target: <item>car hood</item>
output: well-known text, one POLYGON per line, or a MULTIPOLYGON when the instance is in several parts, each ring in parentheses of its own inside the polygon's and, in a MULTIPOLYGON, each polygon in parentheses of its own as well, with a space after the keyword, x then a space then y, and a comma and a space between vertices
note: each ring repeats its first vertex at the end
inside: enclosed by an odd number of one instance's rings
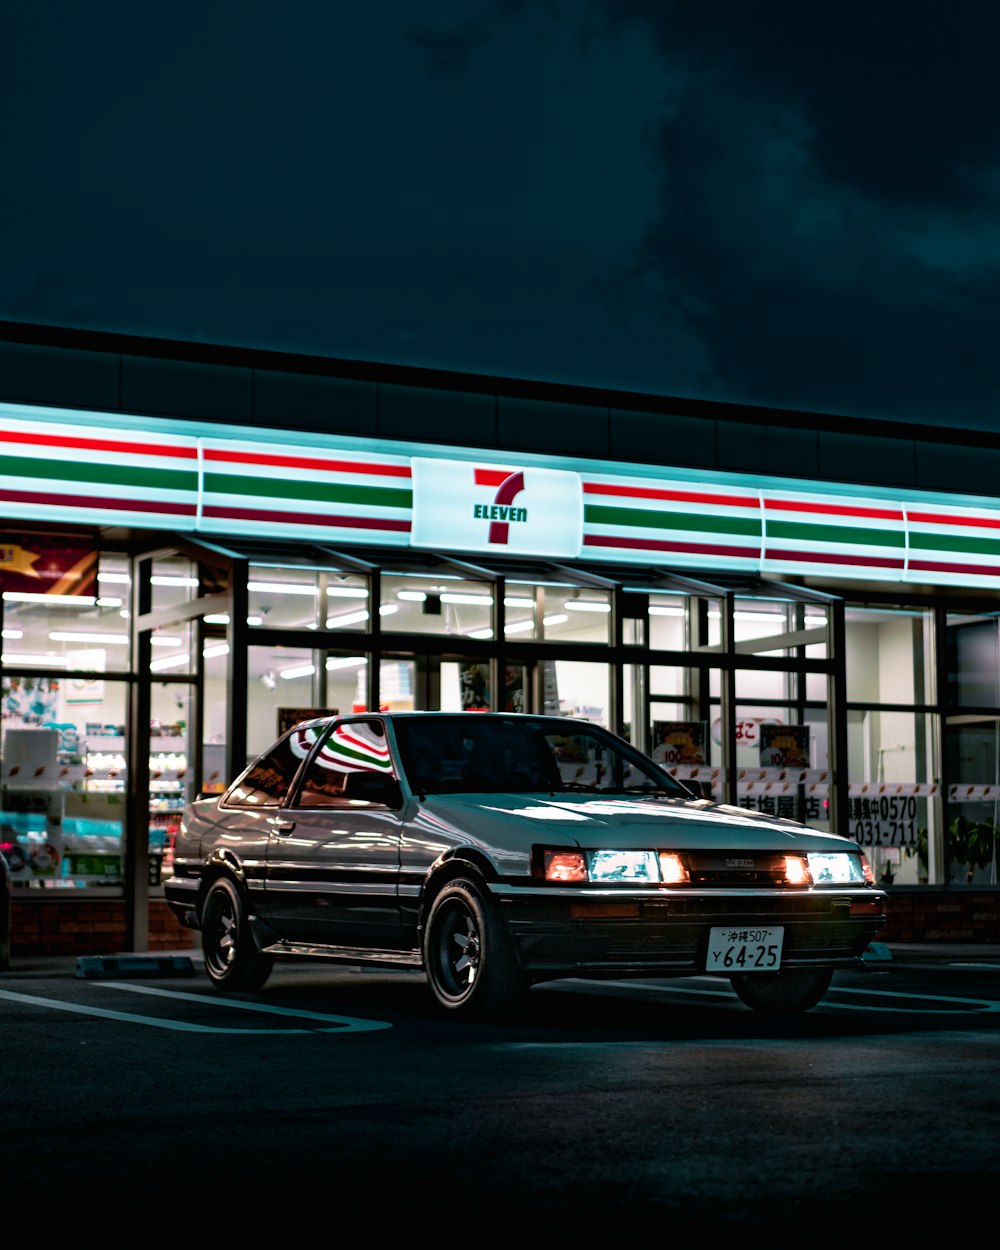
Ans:
POLYGON ((425 812, 485 843, 523 847, 526 841, 597 847, 627 848, 717 848, 726 845, 755 848, 818 850, 843 847, 846 838, 807 828, 793 821, 737 807, 716 804, 709 801, 581 794, 552 796, 518 794, 428 795, 420 805, 425 812))

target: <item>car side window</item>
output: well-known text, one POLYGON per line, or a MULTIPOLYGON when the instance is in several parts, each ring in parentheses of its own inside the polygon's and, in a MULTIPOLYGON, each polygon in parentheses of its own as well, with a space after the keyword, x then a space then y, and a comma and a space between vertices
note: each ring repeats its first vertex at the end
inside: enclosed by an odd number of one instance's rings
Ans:
POLYGON ((396 794, 395 777, 384 727, 380 720, 335 722, 306 769, 296 802, 297 807, 355 807, 360 803, 387 804, 396 794))
POLYGON ((308 737, 302 731, 294 730, 259 758, 233 788, 225 801, 226 805, 257 807, 276 807, 282 805, 309 745, 308 737))

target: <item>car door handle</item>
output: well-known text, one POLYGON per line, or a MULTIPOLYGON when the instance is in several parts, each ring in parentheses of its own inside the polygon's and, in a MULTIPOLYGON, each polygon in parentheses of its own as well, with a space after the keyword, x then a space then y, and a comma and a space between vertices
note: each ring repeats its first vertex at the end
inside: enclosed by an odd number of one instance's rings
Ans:
POLYGON ((291 833, 295 828, 295 821, 284 820, 277 818, 272 818, 269 822, 274 832, 279 836, 291 833))

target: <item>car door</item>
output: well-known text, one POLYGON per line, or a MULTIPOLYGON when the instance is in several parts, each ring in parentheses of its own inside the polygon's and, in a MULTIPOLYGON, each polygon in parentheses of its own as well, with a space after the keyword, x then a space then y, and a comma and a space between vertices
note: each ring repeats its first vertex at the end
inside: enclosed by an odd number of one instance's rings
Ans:
POLYGON ((307 944, 397 950, 404 946, 398 895, 402 823, 399 790, 382 720, 373 718, 335 720, 315 744, 288 805, 273 814, 267 848, 266 915, 273 928, 286 940, 307 944))

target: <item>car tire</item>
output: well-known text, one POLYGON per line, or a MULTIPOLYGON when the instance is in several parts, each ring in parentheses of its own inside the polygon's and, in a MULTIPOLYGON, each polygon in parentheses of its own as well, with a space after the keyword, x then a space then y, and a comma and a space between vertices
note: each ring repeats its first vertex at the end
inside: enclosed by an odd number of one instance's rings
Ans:
POLYGON ((528 980, 521 967, 509 931, 481 886, 471 879, 460 878, 449 881, 433 900, 424 930, 423 947, 424 966, 432 992, 438 1004, 447 1011, 480 1018, 502 1014, 516 1006, 527 993, 528 980))
POLYGON ((243 894, 235 882, 222 876, 209 887, 201 912, 202 947, 206 971, 214 987, 221 991, 251 991, 260 989, 268 979, 274 964, 274 958, 259 951, 253 938, 243 894))
POLYGON ((832 981, 833 969, 793 969, 774 973, 738 974, 731 977, 732 987, 742 1002, 755 1011, 768 1014, 787 1014, 803 1012, 813 1007, 824 997, 832 981))

